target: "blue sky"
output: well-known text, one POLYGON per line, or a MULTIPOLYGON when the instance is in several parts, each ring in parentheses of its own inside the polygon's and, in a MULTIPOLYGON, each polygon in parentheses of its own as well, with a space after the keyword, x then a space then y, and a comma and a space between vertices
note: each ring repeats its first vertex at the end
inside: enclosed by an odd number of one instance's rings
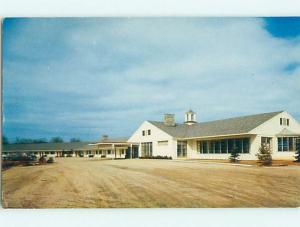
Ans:
POLYGON ((60 136, 67 140, 72 137, 79 137, 84 140, 95 140, 106 134, 112 137, 130 136, 143 120, 162 120, 164 113, 174 113, 177 122, 184 121, 184 112, 190 108, 197 112, 198 121, 206 121, 236 116, 281 110, 286 110, 300 121, 300 18, 294 18, 76 18, 58 18, 54 19, 40 18, 18 19, 5 19, 3 27, 3 70, 4 134, 11 140, 16 137, 35 138, 50 138, 54 136, 60 136))

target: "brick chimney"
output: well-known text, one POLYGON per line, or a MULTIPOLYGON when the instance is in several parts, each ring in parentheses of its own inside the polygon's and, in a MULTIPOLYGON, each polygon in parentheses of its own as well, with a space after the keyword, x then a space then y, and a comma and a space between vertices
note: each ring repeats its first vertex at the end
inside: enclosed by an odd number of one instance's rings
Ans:
POLYGON ((164 117, 164 124, 168 126, 175 126, 175 115, 173 114, 165 114, 164 117))

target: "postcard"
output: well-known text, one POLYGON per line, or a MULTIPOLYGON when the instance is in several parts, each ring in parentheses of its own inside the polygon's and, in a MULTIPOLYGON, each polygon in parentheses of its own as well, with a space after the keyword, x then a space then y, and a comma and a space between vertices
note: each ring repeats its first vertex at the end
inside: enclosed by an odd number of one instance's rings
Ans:
POLYGON ((2 22, 2 126, 2 207, 7 208, 212 208, 269 207, 300 207, 300 92, 300 17, 294 17, 109 17, 86 17, 62 18, 5 18, 2 22))

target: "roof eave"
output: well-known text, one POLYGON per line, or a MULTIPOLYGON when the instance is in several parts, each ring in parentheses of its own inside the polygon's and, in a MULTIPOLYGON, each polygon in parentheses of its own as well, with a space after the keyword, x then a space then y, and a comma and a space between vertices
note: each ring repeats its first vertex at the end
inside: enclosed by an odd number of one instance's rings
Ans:
POLYGON ((198 139, 206 139, 210 138, 225 137, 239 136, 243 136, 247 135, 252 136, 250 135, 255 135, 257 134, 250 133, 246 132, 248 133, 241 133, 229 134, 219 135, 205 136, 189 137, 176 137, 176 140, 183 140, 198 139))

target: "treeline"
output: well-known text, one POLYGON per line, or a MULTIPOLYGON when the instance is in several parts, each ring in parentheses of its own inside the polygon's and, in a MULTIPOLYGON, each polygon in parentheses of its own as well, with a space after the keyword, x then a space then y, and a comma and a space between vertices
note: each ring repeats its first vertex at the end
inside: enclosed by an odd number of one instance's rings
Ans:
MULTIPOLYGON (((61 143, 66 142, 60 137, 53 137, 50 139, 49 140, 45 138, 34 139, 26 138, 21 138, 17 137, 14 141, 9 141, 7 137, 6 136, 2 136, 2 143, 5 144, 26 144, 37 143, 35 144, 42 143, 61 143)), ((68 141, 71 142, 79 142, 81 141, 80 138, 72 138, 68 141)))

